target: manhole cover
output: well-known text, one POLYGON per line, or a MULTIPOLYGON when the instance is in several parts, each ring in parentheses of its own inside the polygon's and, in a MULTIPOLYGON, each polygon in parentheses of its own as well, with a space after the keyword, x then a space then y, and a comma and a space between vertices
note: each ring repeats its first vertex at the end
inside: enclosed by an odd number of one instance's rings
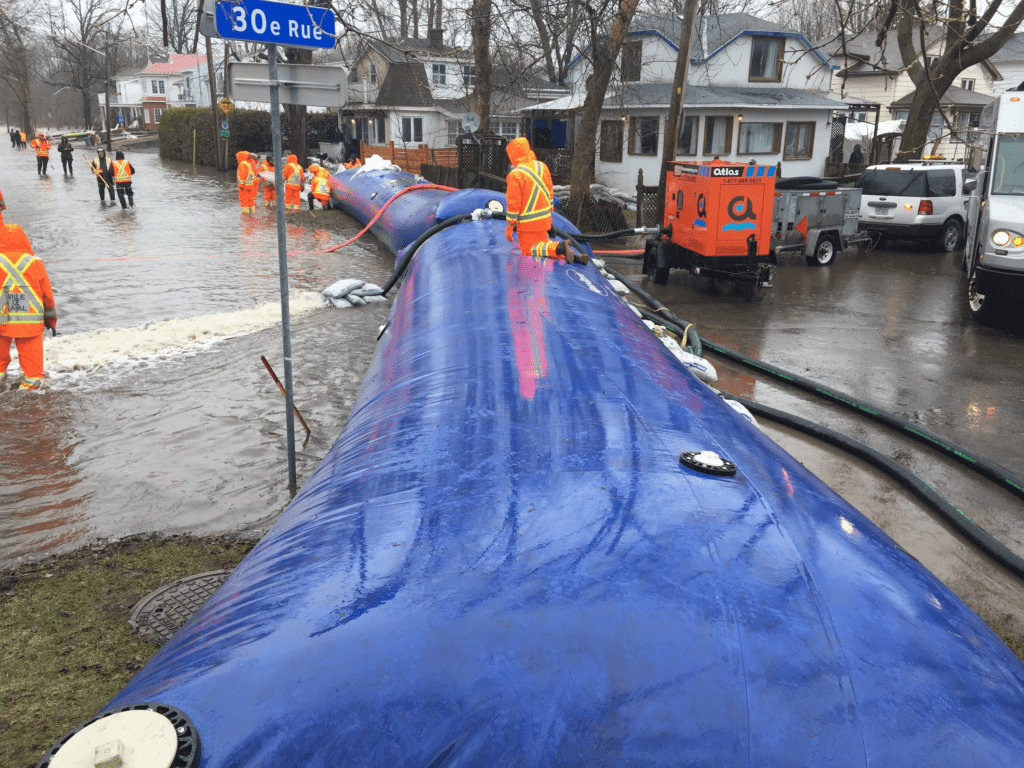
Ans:
POLYGON ((144 641, 159 645, 166 643, 210 597, 224 582, 230 574, 230 570, 219 570, 193 575, 180 579, 149 594, 136 604, 129 617, 129 623, 144 641))

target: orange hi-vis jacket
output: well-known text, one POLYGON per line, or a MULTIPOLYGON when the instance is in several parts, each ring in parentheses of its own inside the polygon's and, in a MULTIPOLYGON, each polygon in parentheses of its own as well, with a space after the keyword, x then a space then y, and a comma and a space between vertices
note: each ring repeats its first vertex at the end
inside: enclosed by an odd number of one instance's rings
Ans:
POLYGON ((257 165, 256 170, 257 174, 264 172, 269 172, 273 174, 274 168, 265 160, 261 160, 261 162, 257 165))
MULTIPOLYGON (((256 173, 250 160, 246 157, 239 161, 237 171, 237 180, 239 184, 251 185, 257 182, 256 173)), ((237 155, 249 154, 240 152, 237 155)))
POLYGON ((49 152, 52 144, 44 138, 43 139, 35 138, 29 145, 35 149, 37 157, 42 156, 49 157, 49 152))
POLYGON ((288 161, 283 169, 283 173, 284 181, 286 186, 293 186, 301 188, 304 184, 304 174, 302 166, 298 163, 295 155, 288 155, 288 161))
POLYGON ((126 183, 131 181, 131 167, 129 161, 125 160, 114 160, 110 162, 113 170, 114 183, 126 183))
POLYGON ((507 223, 519 231, 546 232, 552 227, 553 185, 550 172, 546 165, 538 160, 530 148, 527 139, 522 137, 509 143, 507 151, 515 166, 507 177, 507 223))
POLYGON ((44 319, 57 317, 54 299, 48 276, 42 261, 29 253, 11 254, 0 253, 0 335, 12 338, 23 338, 42 334, 44 329, 44 319))
POLYGON ((311 181, 311 190, 315 198, 322 200, 328 200, 331 195, 329 182, 330 174, 327 169, 321 168, 311 181))

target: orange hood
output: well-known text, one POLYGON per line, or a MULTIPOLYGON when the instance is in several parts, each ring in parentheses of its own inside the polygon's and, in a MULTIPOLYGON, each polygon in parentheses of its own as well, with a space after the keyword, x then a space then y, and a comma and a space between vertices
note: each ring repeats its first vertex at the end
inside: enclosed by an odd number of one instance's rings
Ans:
POLYGON ((529 140, 525 137, 519 137, 508 143, 506 150, 509 158, 513 165, 519 165, 528 161, 534 161, 537 159, 535 154, 530 147, 529 140))
POLYGON ((250 158, 250 153, 246 151, 240 151, 235 154, 236 160, 239 165, 244 161, 248 161, 250 158))
POLYGON ((26 235, 20 226, 16 224, 5 224, 0 227, 0 252, 11 255, 19 256, 24 253, 34 254, 34 250, 31 245, 26 235))
POLYGON ((289 154, 286 159, 286 163, 296 163, 297 165, 297 156, 293 154, 289 154))

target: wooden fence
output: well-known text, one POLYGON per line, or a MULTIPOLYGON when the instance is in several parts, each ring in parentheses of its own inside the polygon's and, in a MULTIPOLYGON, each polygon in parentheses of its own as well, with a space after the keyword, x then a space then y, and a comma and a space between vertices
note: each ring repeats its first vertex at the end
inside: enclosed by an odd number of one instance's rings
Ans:
POLYGON ((417 174, 421 173, 421 167, 425 164, 448 166, 457 167, 457 151, 455 147, 434 149, 422 144, 414 148, 403 145, 396 146, 394 142, 389 142, 388 146, 374 146, 360 141, 361 157, 365 159, 375 154, 399 166, 405 171, 417 174))

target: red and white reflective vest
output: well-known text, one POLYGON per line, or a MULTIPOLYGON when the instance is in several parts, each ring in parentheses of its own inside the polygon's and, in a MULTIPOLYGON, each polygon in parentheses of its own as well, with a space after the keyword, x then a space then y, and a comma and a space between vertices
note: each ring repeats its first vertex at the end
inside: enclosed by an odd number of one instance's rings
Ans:
POLYGON ((19 256, 0 253, 0 335, 11 337, 33 336, 43 332, 43 319, 57 317, 51 286, 43 262, 31 254, 23 253, 19 256))

